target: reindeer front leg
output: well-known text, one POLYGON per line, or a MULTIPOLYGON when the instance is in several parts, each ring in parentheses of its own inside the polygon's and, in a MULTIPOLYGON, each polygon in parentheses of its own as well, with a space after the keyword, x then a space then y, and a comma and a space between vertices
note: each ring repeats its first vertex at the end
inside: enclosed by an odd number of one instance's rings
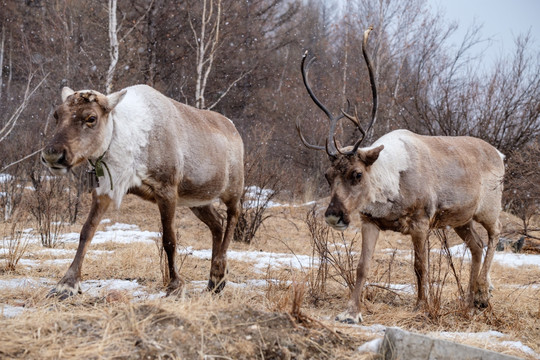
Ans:
POLYGON ((92 193, 92 201, 91 210, 87 219, 81 231, 79 242, 75 258, 64 276, 57 285, 49 294, 49 296, 57 296, 62 300, 77 293, 81 293, 80 285, 82 264, 89 245, 93 237, 103 215, 108 208, 111 201, 110 197, 106 195, 97 195, 94 190, 92 193))
POLYGON ((184 286, 184 282, 180 277, 177 270, 175 262, 176 252, 176 235, 174 227, 174 220, 177 200, 174 188, 170 187, 165 187, 154 192, 155 194, 161 217, 163 235, 162 237, 163 247, 167 256, 170 282, 167 287, 167 295, 175 295, 180 293, 184 286))
POLYGON ((379 233, 379 230, 377 226, 368 222, 364 222, 362 225, 362 246, 361 257, 357 269, 357 276, 355 286, 348 304, 347 310, 336 317, 336 321, 353 324, 362 322, 363 321, 360 310, 363 289, 369 270, 379 233))

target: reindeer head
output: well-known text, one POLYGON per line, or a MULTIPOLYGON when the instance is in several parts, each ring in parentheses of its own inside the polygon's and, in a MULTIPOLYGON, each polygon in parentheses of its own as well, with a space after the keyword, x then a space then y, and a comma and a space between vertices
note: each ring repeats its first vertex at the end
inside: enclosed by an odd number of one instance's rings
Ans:
POLYGON ((112 123, 109 119, 109 114, 125 95, 125 90, 106 96, 98 92, 90 90, 76 92, 65 86, 62 91, 62 104, 56 108, 54 115, 57 126, 52 138, 47 144, 42 152, 41 160, 43 164, 47 166, 53 174, 61 175, 66 173, 72 168, 89 159, 95 159, 104 154, 110 143, 112 136, 112 123))
POLYGON ((303 144, 310 149, 325 150, 329 157, 331 165, 326 172, 325 176, 331 188, 331 198, 330 203, 325 213, 326 223, 338 230, 345 230, 350 222, 350 213, 359 208, 370 199, 371 188, 370 171, 371 166, 377 159, 384 146, 380 146, 373 148, 359 148, 368 133, 376 120, 377 110, 377 92, 371 63, 367 54, 366 47, 369 34, 372 29, 370 26, 364 33, 362 52, 368 68, 373 98, 373 104, 371 121, 366 131, 360 124, 356 108, 354 115, 349 115, 350 105, 349 101, 346 112, 342 110, 340 116, 333 116, 330 112, 317 98, 312 91, 307 79, 308 68, 315 59, 314 57, 306 64, 307 51, 303 57, 301 67, 304 84, 311 98, 315 103, 328 117, 330 124, 325 146, 313 145, 308 143, 301 132, 299 122, 296 123, 298 133, 303 144), (334 134, 337 122, 346 117, 355 124, 361 135, 354 145, 340 149, 336 142, 334 134))

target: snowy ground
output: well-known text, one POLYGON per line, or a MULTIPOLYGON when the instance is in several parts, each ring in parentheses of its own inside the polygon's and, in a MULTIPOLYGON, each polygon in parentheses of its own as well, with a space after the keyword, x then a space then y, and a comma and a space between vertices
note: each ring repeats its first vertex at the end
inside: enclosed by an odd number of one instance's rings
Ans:
MULTIPOLYGON (((261 273, 267 273, 269 268, 306 268, 317 262, 308 256, 285 253, 275 253, 259 251, 231 251, 228 252, 228 259, 249 263, 261 273)), ((149 291, 135 280, 126 280, 108 279, 82 281, 82 290, 92 296, 99 296, 106 291, 117 290, 130 293, 133 302, 165 296, 164 292, 153 293, 149 291)), ((114 223, 106 226, 104 231, 96 232, 93 242, 95 244, 110 242, 122 244, 135 242, 154 243, 155 239, 160 237, 159 233, 140 230, 136 225, 114 223)), ((37 251, 27 253, 25 258, 21 259, 20 266, 32 267, 55 264, 67 267, 73 258, 76 250, 68 249, 42 249, 37 251), (36 260, 40 255, 46 255, 46 259, 36 260)), ((484 333, 453 333, 441 332, 432 335, 442 338, 453 340, 458 340, 463 337, 477 337, 486 343, 493 342, 518 349, 533 357, 540 357, 531 349, 518 342, 509 340, 506 335, 499 332, 492 331, 484 333)), ((0 291, 7 291, 11 289, 50 287, 55 284, 51 279, 43 278, 15 278, 8 280, 0 280, 0 291)), ((497 252, 495 256, 495 261, 506 266, 515 267, 526 265, 540 267, 540 256, 497 252)), ((362 347, 361 351, 368 350, 379 343, 384 331, 384 325, 373 325, 369 327, 360 326, 362 330, 372 333, 377 336, 377 340, 362 347)), ((5 304, 0 304, 0 316, 9 317, 16 317, 24 311, 33 311, 31 309, 5 304)), ((278 281, 273 279, 261 280, 248 280, 241 284, 229 282, 227 286, 240 287, 262 288, 267 286, 269 282, 278 281)), ((198 250, 188 247, 179 251, 197 258, 210 259, 211 255, 211 249, 198 250)), ((395 292, 414 293, 414 285, 390 284, 390 288, 395 292)), ((468 259, 471 255, 463 244, 451 248, 451 253, 455 256, 462 256, 468 259)), ((60 241, 68 243, 78 243, 78 233, 69 233, 61 236, 60 241)), ((113 252, 105 250, 89 250, 88 256, 99 256, 113 252)), ((196 289, 206 287, 206 281, 195 281, 190 285, 196 289)), ((30 236, 31 231, 27 231, 29 243, 39 243, 39 238, 30 236)), ((396 256, 411 256, 409 251, 400 250, 396 256)), ((0 255, 7 250, 0 247, 0 255)), ((385 249, 384 252, 393 252, 393 249, 385 249)), ((109 219, 102 222, 108 225, 109 219)))

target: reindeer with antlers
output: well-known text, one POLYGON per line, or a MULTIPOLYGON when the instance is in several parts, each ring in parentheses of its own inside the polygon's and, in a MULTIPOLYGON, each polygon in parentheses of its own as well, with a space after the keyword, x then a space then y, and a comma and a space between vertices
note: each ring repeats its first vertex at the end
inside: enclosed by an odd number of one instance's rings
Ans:
POLYGON ((430 229, 452 227, 471 251, 472 257, 467 301, 470 307, 484 308, 488 306, 491 289, 489 273, 500 228, 499 216, 501 209, 502 183, 504 175, 504 156, 494 147, 482 140, 470 137, 422 136, 403 129, 393 131, 381 137, 368 147, 359 147, 377 119, 377 91, 371 63, 366 50, 370 27, 364 34, 362 50, 369 74, 373 98, 371 120, 366 130, 362 128, 356 109, 354 116, 343 110, 339 116, 333 116, 314 94, 307 80, 308 69, 314 58, 306 64, 307 51, 303 58, 301 67, 304 84, 311 98, 330 120, 329 130, 325 146, 309 144, 301 133, 300 124, 296 124, 301 141, 308 149, 325 150, 331 163, 325 175, 331 189, 331 199, 325 214, 326 222, 335 229, 342 231, 349 227, 351 213, 358 210, 362 219, 362 248, 355 285, 347 309, 335 319, 349 324, 363 321, 360 310, 363 289, 380 231, 389 230, 411 235, 414 249, 414 270, 417 282, 417 300, 416 309, 421 310, 427 303, 427 240, 430 229), (337 144, 334 134, 338 121, 344 118, 353 122, 362 135, 353 145, 341 148, 337 144), (482 260, 484 243, 473 227, 473 220, 479 223, 487 230, 488 238, 483 264, 482 260))

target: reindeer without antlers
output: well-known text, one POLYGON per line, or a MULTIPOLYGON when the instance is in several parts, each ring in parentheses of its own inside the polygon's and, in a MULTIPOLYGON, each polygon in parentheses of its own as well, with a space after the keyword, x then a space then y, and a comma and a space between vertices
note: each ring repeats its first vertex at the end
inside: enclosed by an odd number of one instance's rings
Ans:
POLYGON ((51 294, 56 294, 63 298, 80 292, 81 271, 83 259, 102 216, 113 201, 118 207, 124 195, 130 193, 157 204, 161 215, 164 248, 167 256, 170 281, 167 288, 168 294, 180 292, 184 283, 178 274, 175 263, 176 243, 174 222, 176 205, 189 207, 196 216, 210 228, 213 242, 210 275, 208 286, 209 291, 219 292, 224 286, 227 265, 226 252, 233 235, 239 214, 240 199, 243 188, 243 142, 233 123, 225 117, 215 112, 197 109, 175 101, 146 85, 136 85, 107 96, 92 90, 74 91, 68 88, 62 90, 62 103, 54 112, 58 127, 42 153, 42 162, 56 175, 64 174, 74 167, 88 161, 94 169, 89 174, 96 187, 92 193, 92 204, 90 212, 81 232, 78 248, 72 264, 51 294), (227 206, 227 224, 224 231, 221 217, 213 206, 213 202, 219 199, 227 206))
POLYGON ((301 65, 304 84, 311 98, 330 120, 329 132, 324 146, 308 144, 296 123, 301 142, 310 149, 326 150, 331 163, 325 175, 331 189, 331 199, 325 214, 326 222, 335 229, 343 231, 350 225, 350 213, 357 210, 361 216, 362 250, 356 273, 356 283, 347 307, 336 319, 343 322, 356 323, 363 321, 360 311, 362 293, 380 230, 390 230, 411 236, 414 249, 414 267, 417 283, 417 300, 416 309, 421 310, 427 303, 427 240, 430 229, 452 227, 471 251, 472 258, 467 300, 470 307, 487 308, 492 287, 488 277, 500 228, 499 216, 501 209, 502 183, 504 175, 504 156, 495 148, 482 140, 470 137, 422 136, 403 129, 393 131, 376 140, 370 147, 359 147, 375 122, 377 114, 377 91, 371 63, 366 50, 370 28, 364 32, 362 51, 368 69, 373 97, 373 107, 370 123, 366 131, 361 127, 357 113, 353 116, 344 111, 338 116, 332 116, 326 107, 315 96, 307 80, 307 72, 312 60, 306 65, 306 53, 301 65), (334 138, 336 123, 345 117, 354 123, 362 135, 353 146, 339 148, 334 138), (474 220, 479 223, 487 230, 488 238, 483 264, 482 260, 484 244, 472 225, 474 220))

